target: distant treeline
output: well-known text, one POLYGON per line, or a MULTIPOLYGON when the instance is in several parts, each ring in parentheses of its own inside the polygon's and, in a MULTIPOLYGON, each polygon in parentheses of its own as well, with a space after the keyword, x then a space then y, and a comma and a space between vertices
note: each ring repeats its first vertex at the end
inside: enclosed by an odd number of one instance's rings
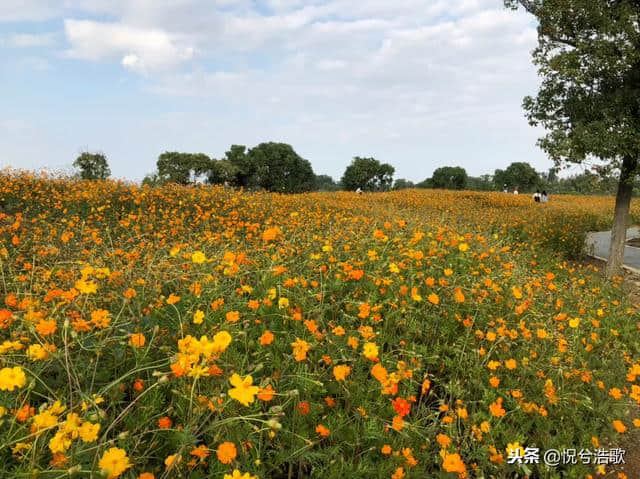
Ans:
MULTIPOLYGON (((505 169, 496 169, 494 173, 471 178, 462 167, 446 166, 436 169, 431 177, 417 184, 402 178, 394 179, 395 168, 391 165, 368 157, 355 157, 345 170, 341 180, 335 181, 330 175, 316 175, 309 161, 300 157, 290 145, 283 143, 267 142, 251 148, 241 145, 232 145, 223 158, 215 159, 203 153, 163 152, 156 162, 157 170, 144 177, 143 185, 157 186, 169 183, 185 185, 206 184, 218 184, 248 189, 287 193, 298 193, 312 191, 336 191, 341 190, 384 191, 411 188, 430 188, 489 191, 503 190, 525 192, 546 190, 551 193, 594 194, 615 194, 618 178, 609 171, 587 172, 560 179, 555 168, 543 173, 538 172, 526 162, 514 162, 505 169)), ((73 163, 78 170, 78 176, 84 179, 105 179, 111 175, 106 156, 102 153, 83 152, 73 163)))

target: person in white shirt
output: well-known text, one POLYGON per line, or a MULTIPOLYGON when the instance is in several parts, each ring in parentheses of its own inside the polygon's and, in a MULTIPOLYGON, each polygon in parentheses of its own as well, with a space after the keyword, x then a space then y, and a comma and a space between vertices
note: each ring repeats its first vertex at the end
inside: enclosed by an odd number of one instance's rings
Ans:
POLYGON ((533 198, 534 202, 540 203, 539 202, 541 201, 541 195, 539 190, 538 190, 534 193, 533 198))

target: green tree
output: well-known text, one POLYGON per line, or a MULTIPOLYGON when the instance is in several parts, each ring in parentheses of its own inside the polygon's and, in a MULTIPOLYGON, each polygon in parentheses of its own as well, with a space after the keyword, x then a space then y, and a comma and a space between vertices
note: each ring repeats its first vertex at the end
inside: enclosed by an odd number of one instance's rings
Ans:
POLYGON ((488 174, 484 174, 478 177, 468 177, 467 188, 469 189, 479 191, 490 191, 494 190, 495 186, 493 180, 493 176, 488 174))
POLYGON ((339 187, 332 177, 328 175, 316 175, 315 180, 315 189, 321 191, 337 191, 339 187))
POLYGON ((222 184, 235 185, 237 182, 238 169, 229 159, 223 159, 219 160, 212 160, 207 174, 207 182, 210 184, 222 184))
POLYGON ((504 170, 496 169, 493 176, 494 178, 494 183, 498 189, 502 190, 503 186, 506 184, 508 189, 511 190, 517 187, 521 191, 529 191, 540 185, 540 177, 533 167, 529 163, 523 162, 513 162, 504 170))
POLYGON ((143 178, 142 183, 143 186, 148 186, 153 187, 160 186, 164 183, 163 182, 156 171, 152 173, 148 174, 143 178))
POLYGON ((415 187, 415 184, 409 180, 404 179, 400 178, 395 180, 393 185, 393 189, 396 190, 407 189, 415 187))
POLYGON ((355 157, 350 165, 346 168, 341 181, 343 187, 347 190, 355 191, 359 188, 365 191, 386 191, 391 187, 395 170, 391 165, 385 163, 381 163, 373 158, 355 157))
POLYGON ((315 181, 315 176, 310 162, 300 157, 289 144, 269 142, 262 143, 251 149, 246 155, 248 159, 247 163, 253 170, 248 182, 272 192, 295 193, 310 191, 314 189, 315 181))
POLYGON ((159 157, 157 161, 157 172, 159 177, 162 182, 170 182, 184 185, 193 184, 198 177, 207 174, 211 168, 211 160, 206 154, 200 153, 164 152, 159 157))
POLYGON ((91 180, 103 180, 108 178, 111 174, 106 157, 103 153, 98 153, 82 152, 76 159, 73 164, 74 167, 80 170, 79 174, 82 179, 91 180))
POLYGON ((419 188, 424 189, 428 189, 433 188, 432 179, 433 178, 426 178, 426 179, 416 184, 416 187, 419 188))
POLYGON ((464 168, 460 167, 441 167, 435 170, 432 176, 431 184, 435 188, 451 189, 460 190, 465 189, 467 185, 468 177, 464 168))
POLYGON ((233 144, 225 154, 224 160, 228 161, 234 168, 235 172, 232 184, 239 187, 247 188, 258 187, 257 183, 256 168, 248 154, 246 146, 233 144))
POLYGON ((522 8, 537 18, 538 26, 538 46, 533 52, 533 61, 543 79, 537 96, 525 98, 524 105, 530 124, 543 126, 547 132, 538 143, 558 165, 565 162, 580 163, 590 157, 596 157, 618 168, 620 172, 617 190, 609 259, 606 268, 608 278, 621 273, 630 204, 634 180, 637 175, 640 153, 640 47, 639 0, 505 0, 505 5, 513 9, 522 8))

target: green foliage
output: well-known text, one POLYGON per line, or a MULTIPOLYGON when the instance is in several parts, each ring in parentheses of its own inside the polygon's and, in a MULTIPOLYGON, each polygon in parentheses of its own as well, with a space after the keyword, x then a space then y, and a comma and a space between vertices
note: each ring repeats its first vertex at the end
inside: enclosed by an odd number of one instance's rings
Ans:
POLYGON ((210 170, 212 161, 206 154, 200 153, 195 154, 191 153, 171 152, 164 152, 158 157, 157 164, 158 176, 161 181, 181 184, 186 185, 194 183, 199 176, 206 174, 210 170))
POLYGON ((230 185, 235 183, 239 171, 237 166, 227 159, 222 159, 220 160, 213 160, 211 161, 209 170, 207 174, 207 180, 209 184, 226 184, 230 185))
POLYGON ((638 158, 640 154, 640 31, 638 24, 638 2, 629 0, 614 1, 592 0, 506 0, 505 5, 514 8, 522 7, 538 20, 538 46, 533 52, 533 59, 543 80, 537 96, 524 98, 524 107, 531 125, 544 127, 547 133, 538 143, 558 164, 565 161, 579 163, 591 156, 609 160, 616 165, 622 157, 638 158))
POLYGON ((309 161, 301 158, 289 144, 270 142, 260 144, 247 152, 248 164, 253 168, 252 177, 250 183, 271 192, 298 193, 314 190, 315 175, 309 161))
POLYGON ((468 179, 465 169, 460 167, 449 167, 447 166, 436 169, 433 173, 431 183, 434 188, 453 189, 461 190, 466 188, 468 179))
POLYGON ((540 178, 535 169, 525 162, 514 162, 509 165, 506 170, 496 169, 494 173, 494 183, 499 190, 506 184, 510 190, 517 187, 521 191, 529 191, 540 185, 540 178))
POLYGON ((359 188, 365 191, 386 191, 391 187, 395 170, 393 166, 385 163, 383 164, 373 158, 369 158, 355 157, 352 162, 346 169, 341 181, 344 189, 354 191, 359 188))
POLYGON ((74 167, 79 169, 79 175, 82 179, 91 180, 103 180, 108 178, 111 174, 106 157, 103 153, 96 153, 82 152, 76 159, 73 164, 74 167))
POLYGON ((401 179, 396 179, 393 185, 393 190, 407 189, 415 187, 414 183, 408 180, 400 178, 401 179))
POLYGON ((337 191, 339 188, 339 186, 330 175, 316 175, 315 180, 315 189, 319 191, 337 191))
POLYGON ((471 190, 482 191, 491 191, 495 189, 492 175, 485 174, 478 177, 469 177, 467 184, 467 189, 471 190))
POLYGON ((232 165, 235 170, 234 176, 232 184, 239 187, 249 188, 257 186, 255 174, 255 167, 248 155, 246 146, 242 145, 231 145, 230 149, 225 154, 224 160, 228 161, 230 165, 232 165))
POLYGON ((432 179, 433 178, 428 178, 416 184, 417 189, 418 188, 427 189, 433 188, 432 179))

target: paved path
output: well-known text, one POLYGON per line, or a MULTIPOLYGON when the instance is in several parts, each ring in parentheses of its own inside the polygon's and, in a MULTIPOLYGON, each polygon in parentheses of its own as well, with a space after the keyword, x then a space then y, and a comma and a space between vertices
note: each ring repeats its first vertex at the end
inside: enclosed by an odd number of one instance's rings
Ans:
MULTIPOLYGON (((591 232, 587 234, 586 245, 587 253, 594 257, 605 260, 609 257, 610 240, 611 234, 610 230, 601 232, 591 232)), ((640 248, 626 245, 625 247, 624 260, 624 266, 634 270, 640 271, 640 248)), ((640 227, 635 226, 627 229, 627 239, 640 237, 640 227)))

